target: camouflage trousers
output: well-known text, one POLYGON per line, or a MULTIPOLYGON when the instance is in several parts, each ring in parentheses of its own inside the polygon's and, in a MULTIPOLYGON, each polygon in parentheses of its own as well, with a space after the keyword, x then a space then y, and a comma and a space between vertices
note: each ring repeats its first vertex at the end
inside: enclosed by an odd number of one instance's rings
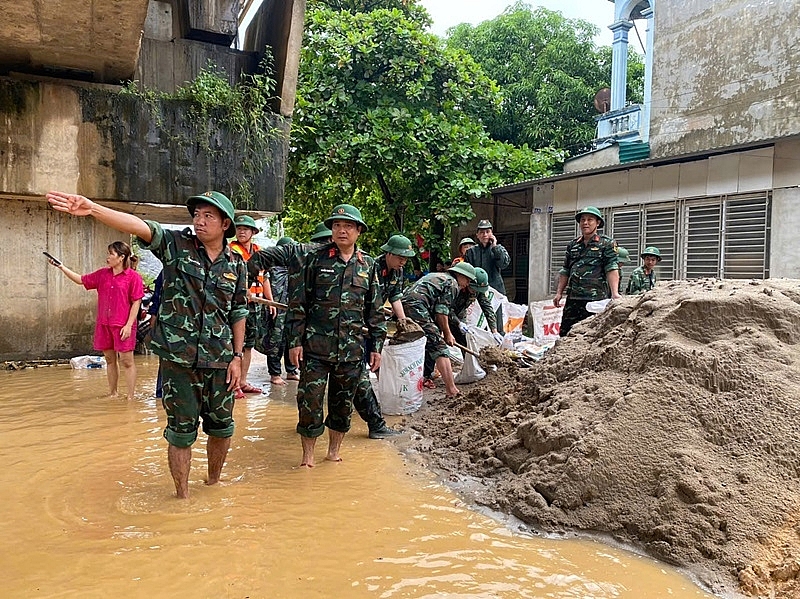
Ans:
POLYGON ((244 348, 251 349, 255 347, 258 340, 263 336, 264 328, 264 311, 261 305, 253 303, 248 304, 248 314, 245 329, 245 337, 244 348))
POLYGON ((278 311, 277 316, 270 316, 265 335, 261 344, 263 350, 256 346, 256 348, 266 354, 268 370, 271 376, 279 376, 281 373, 281 359, 283 358, 284 366, 287 373, 297 374, 297 368, 291 364, 288 355, 288 350, 287 337, 285 325, 285 311, 278 311))
POLYGON ((314 438, 322 435, 326 426, 332 430, 343 433, 349 432, 354 399, 363 371, 362 361, 335 363, 314 358, 305 358, 302 364, 297 395, 298 417, 297 432, 304 437, 314 438), (328 413, 323 422, 323 409, 326 387, 328 387, 328 413))
POLYGON ((160 363, 160 369, 163 381, 163 391, 162 404, 167 415, 167 424, 163 434, 165 438, 171 445, 182 448, 190 447, 197 438, 199 423, 202 417, 203 431, 210 436, 225 438, 232 437, 234 430, 233 412, 234 404, 233 391, 228 391, 226 381, 227 369, 200 369, 178 365, 174 362, 162 359, 160 363))
POLYGON ((354 400, 354 407, 358 414, 367 424, 370 431, 378 430, 386 426, 386 423, 382 416, 381 410, 372 386, 369 374, 369 366, 362 366, 362 372, 359 379, 354 400))
POLYGON ((593 315, 585 309, 590 300, 581 300, 568 298, 564 306, 562 316, 559 332, 560 337, 566 336, 569 332, 573 325, 593 315))

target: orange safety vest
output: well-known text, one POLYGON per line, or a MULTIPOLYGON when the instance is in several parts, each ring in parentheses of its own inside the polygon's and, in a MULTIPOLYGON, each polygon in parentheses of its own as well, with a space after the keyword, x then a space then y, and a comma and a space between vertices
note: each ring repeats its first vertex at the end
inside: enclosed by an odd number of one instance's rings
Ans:
MULTIPOLYGON (((246 263, 249 260, 252 254, 260 250, 260 248, 256 243, 251 243, 251 251, 249 251, 239 241, 231 241, 230 246, 231 250, 242 256, 246 263)), ((264 277, 264 271, 259 271, 258 276, 249 289, 250 293, 258 297, 263 297, 264 277)))

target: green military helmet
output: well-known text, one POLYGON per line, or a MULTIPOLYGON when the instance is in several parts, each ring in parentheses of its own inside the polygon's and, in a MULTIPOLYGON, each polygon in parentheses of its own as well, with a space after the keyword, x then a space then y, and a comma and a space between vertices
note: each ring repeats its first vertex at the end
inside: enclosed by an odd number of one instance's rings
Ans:
POLYGON ((282 236, 284 237, 279 238, 276 243, 277 246, 281 246, 295 243, 293 239, 291 237, 287 236, 282 236))
POLYGON ((254 234, 260 233, 260 228, 258 228, 253 218, 247 215, 240 215, 235 218, 234 225, 235 227, 244 226, 250 227, 254 232, 254 234))
POLYGON ((474 267, 475 275, 475 282, 470 282, 470 288, 474 291, 478 293, 484 293, 488 291, 489 287, 488 278, 488 274, 483 268, 479 267, 474 267))
POLYGON ((451 267, 446 270, 449 272, 461 274, 465 276, 473 283, 476 279, 476 270, 471 264, 462 261, 451 267))
POLYGON ((398 234, 390 237, 386 244, 382 245, 380 249, 385 252, 399 256, 409 258, 415 255, 412 242, 407 237, 398 234))
POLYGON ((224 234, 229 238, 235 236, 235 225, 233 224, 235 219, 235 211, 232 203, 223 193, 216 191, 207 191, 202 194, 188 197, 186 204, 190 214, 194 216, 197 204, 203 202, 214 206, 220 210, 225 217, 230 219, 231 224, 224 234))
POLYGON ((584 214, 590 215, 595 217, 599 220, 598 228, 602 228, 604 225, 604 220, 601 213, 599 209, 593 206, 587 206, 582 209, 576 213, 575 218, 576 222, 580 222, 580 217, 584 214))
POLYGON ((625 247, 619 246, 617 248, 617 257, 618 263, 626 264, 630 262, 630 253, 625 247))
POLYGON ((476 243, 473 239, 469 237, 465 237, 464 239, 463 237, 459 243, 459 248, 465 244, 469 244, 476 245, 476 243))
POLYGON ((640 255, 641 259, 648 255, 656 257, 657 262, 661 262, 662 259, 660 251, 657 247, 653 246, 647 246, 640 255))
POLYGON ((323 223, 318 223, 315 228, 310 238, 311 241, 320 241, 332 237, 332 231, 323 223))
POLYGON ((330 217, 324 221, 324 225, 331 230, 334 219, 335 220, 345 220, 354 222, 364 228, 362 232, 366 232, 368 228, 362 217, 360 210, 354 206, 347 204, 340 204, 334 208, 330 217))

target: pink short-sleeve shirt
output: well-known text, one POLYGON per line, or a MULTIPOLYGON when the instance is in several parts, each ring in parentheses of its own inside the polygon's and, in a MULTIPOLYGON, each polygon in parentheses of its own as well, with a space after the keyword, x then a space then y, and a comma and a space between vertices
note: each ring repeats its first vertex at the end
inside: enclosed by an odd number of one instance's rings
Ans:
POLYGON ((136 301, 142 299, 144 294, 142 278, 137 271, 129 268, 114 276, 111 267, 106 267, 82 276, 81 280, 86 290, 97 289, 98 299, 97 324, 113 326, 124 326, 127 322, 131 306, 136 301))

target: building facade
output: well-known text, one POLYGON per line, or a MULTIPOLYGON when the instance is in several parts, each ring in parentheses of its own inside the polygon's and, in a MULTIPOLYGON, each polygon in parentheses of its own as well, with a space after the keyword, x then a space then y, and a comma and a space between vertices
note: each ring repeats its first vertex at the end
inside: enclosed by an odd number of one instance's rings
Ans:
POLYGON ((613 68, 610 111, 599 116, 595 150, 567 161, 563 174, 495 189, 491 201, 475 207, 480 219, 500 214, 506 225, 497 231, 513 239, 516 263, 507 273, 518 289, 527 266, 526 293, 516 295, 517 302, 546 299, 554 292, 566 242, 578 235, 574 213, 584 205, 596 205, 605 214, 606 232, 636 256, 645 246, 658 246, 664 259, 658 266, 660 279, 800 277, 800 246, 794 240, 800 221, 800 57, 798 53, 800 1, 736 0, 617 0, 615 4, 613 68), (624 98, 628 34, 635 25, 645 35, 646 65, 644 105, 631 105, 624 98))

